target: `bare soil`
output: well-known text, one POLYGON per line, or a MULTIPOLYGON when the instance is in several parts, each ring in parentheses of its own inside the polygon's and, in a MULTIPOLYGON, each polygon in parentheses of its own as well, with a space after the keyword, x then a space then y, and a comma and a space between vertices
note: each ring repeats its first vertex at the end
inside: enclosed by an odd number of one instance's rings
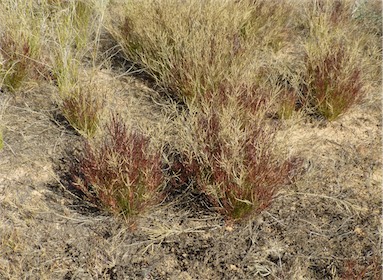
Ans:
MULTIPOLYGON (((95 208, 80 197, 68 183, 70 167, 77 159, 82 146, 82 138, 65 123, 58 110, 53 97, 56 93, 54 87, 42 86, 33 92, 8 99, 3 119, 5 145, 0 154, 0 279, 381 279, 381 208, 382 204, 381 189, 382 182, 381 93, 372 91, 362 104, 354 107, 338 120, 331 123, 305 118, 285 121, 277 139, 286 154, 298 155, 304 159, 304 171, 293 184, 284 187, 267 210, 241 224, 229 224, 219 215, 203 206, 198 194, 186 192, 138 217, 134 226, 130 226, 120 219, 95 208)), ((164 105, 153 101, 156 93, 134 78, 116 78, 113 73, 99 73, 100 92, 108 94, 106 115, 117 110, 136 125, 156 126, 164 105)))

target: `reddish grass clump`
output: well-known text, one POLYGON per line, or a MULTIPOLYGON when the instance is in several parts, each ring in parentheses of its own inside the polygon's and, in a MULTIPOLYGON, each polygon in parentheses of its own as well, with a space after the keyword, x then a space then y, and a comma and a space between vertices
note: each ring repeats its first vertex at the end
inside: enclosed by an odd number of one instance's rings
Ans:
MULTIPOLYGON (((179 184, 188 184, 194 181, 198 188, 219 211, 229 219, 242 220, 252 214, 261 212, 270 205, 279 188, 284 184, 288 183, 293 170, 298 167, 298 162, 291 159, 279 160, 273 152, 272 145, 275 134, 264 127, 265 123, 254 120, 245 119, 250 116, 245 113, 246 108, 241 105, 241 99, 235 101, 239 109, 231 111, 237 114, 238 118, 228 117, 231 105, 230 101, 218 94, 218 98, 209 100, 211 105, 208 109, 200 110, 193 123, 194 131, 192 136, 194 148, 189 148, 180 159, 174 167, 178 168, 179 177, 177 179, 179 184)), ((227 99, 233 99, 232 95, 227 99)))
POLYGON ((4 68, 6 72, 3 81, 4 86, 11 92, 16 92, 23 84, 26 80, 32 78, 37 79, 41 76, 43 76, 46 71, 42 65, 37 62, 36 57, 38 53, 37 47, 26 39, 19 41, 14 40, 10 34, 5 34, 0 37, 0 54, 4 59, 4 68))
POLYGON ((76 177, 76 187, 83 192, 90 201, 97 204, 101 203, 101 205, 114 213, 120 213, 127 217, 133 216, 141 212, 148 206, 158 201, 159 197, 157 191, 163 180, 160 155, 149 153, 149 139, 137 132, 129 132, 126 126, 120 118, 113 116, 107 128, 107 135, 104 137, 99 145, 91 145, 88 141, 85 146, 85 151, 79 165, 79 171, 80 175, 76 177))
POLYGON ((353 105, 360 100, 364 93, 362 89, 363 85, 361 74, 361 70, 356 66, 349 65, 349 58, 344 48, 340 46, 325 54, 319 60, 307 58, 307 68, 308 90, 305 102, 316 110, 321 115, 330 121, 335 119, 347 110, 353 105))

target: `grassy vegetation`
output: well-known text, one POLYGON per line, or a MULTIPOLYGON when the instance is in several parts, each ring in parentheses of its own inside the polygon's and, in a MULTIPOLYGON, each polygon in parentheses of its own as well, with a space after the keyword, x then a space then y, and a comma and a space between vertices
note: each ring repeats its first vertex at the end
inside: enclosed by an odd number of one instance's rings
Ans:
POLYGON ((106 128, 106 133, 100 143, 92 143, 88 141, 85 146, 84 155, 79 164, 79 176, 77 176, 75 185, 79 189, 94 203, 99 204, 111 211, 117 214, 122 214, 124 217, 129 218, 136 215, 155 202, 159 202, 160 197, 159 190, 164 181, 161 169, 161 155, 158 153, 150 153, 149 148, 149 139, 138 132, 128 130, 123 120, 113 115, 106 128))
POLYGON ((329 120, 334 120, 346 111, 363 97, 365 86, 369 84, 365 79, 368 67, 365 54, 362 53, 365 44, 361 31, 352 19, 352 7, 350 3, 338 1, 327 5, 323 2, 318 2, 317 6, 313 6, 314 12, 307 17, 308 37, 304 44, 305 50, 305 57, 306 71, 304 79, 306 87, 303 93, 302 103, 311 108, 318 114, 329 120), (360 39, 355 36, 355 34, 360 34, 360 39))
POLYGON ((76 86, 72 91, 70 96, 64 98, 61 107, 63 114, 71 125, 74 128, 81 134, 83 134, 87 137, 92 137, 97 132, 101 115, 103 110, 103 103, 102 96, 96 95, 95 92, 99 90, 94 83, 90 82, 86 83, 85 82, 80 85, 76 86))
POLYGON ((274 135, 276 128, 268 126, 265 120, 264 112, 266 104, 263 100, 258 101, 255 97, 253 102, 243 102, 245 90, 237 92, 230 91, 220 92, 212 96, 202 104, 202 108, 190 107, 188 113, 182 117, 187 120, 186 126, 180 131, 179 159, 173 165, 173 172, 179 175, 175 188, 193 182, 198 189, 207 196, 211 204, 229 219, 240 220, 254 213, 258 213, 269 206, 279 187, 289 182, 289 175, 294 168, 298 168, 298 161, 292 158, 283 159, 275 153, 273 145, 274 135))
MULTIPOLYGON (((0 5, 1 33, 0 41, 2 89, 17 94, 44 80, 56 85, 60 109, 67 120, 78 132, 88 138, 96 135, 103 110, 103 96, 95 94, 97 85, 80 78, 86 67, 96 69, 100 66, 97 61, 103 25, 114 38, 127 59, 150 75, 168 95, 184 104, 173 125, 180 126, 178 142, 169 150, 180 155, 180 160, 170 167, 179 177, 178 185, 193 182, 227 218, 239 219, 264 209, 270 204, 279 187, 289 182, 293 169, 299 168, 296 158, 292 157, 282 159, 273 147, 274 132, 278 130, 278 122, 270 120, 270 116, 281 120, 294 117, 295 111, 301 111, 309 116, 318 115, 330 121, 335 120, 363 99, 367 90, 381 75, 380 62, 379 23, 381 19, 372 7, 379 8, 374 0, 357 5, 352 1, 307 1, 299 8, 291 1, 236 1, 156 0, 140 1, 58 1, 6 0, 0 5), (374 28, 365 28, 372 23, 374 28)), ((159 160, 161 151, 153 158, 145 158, 149 139, 128 130, 120 119, 113 118, 105 133, 103 143, 95 147, 88 143, 84 151, 84 158, 80 166, 83 182, 77 185, 91 200, 99 199, 114 212, 137 213, 141 203, 148 202, 162 179, 159 160)))
POLYGON ((266 57, 273 59, 277 54, 285 51, 293 37, 288 28, 292 7, 288 6, 281 6, 278 1, 189 1, 126 1, 120 10, 123 10, 121 22, 111 22, 109 26, 110 31, 121 45, 126 56, 143 68, 163 87, 190 103, 202 97, 208 92, 215 91, 222 87, 251 87, 257 84, 259 80, 266 78, 267 64, 260 62, 266 57), (143 12, 146 16, 142 17, 143 12))
POLYGON ((377 156, 380 145, 381 113, 376 92, 381 91, 382 77, 382 3, 378 0, 237 0, 0 0, 0 209, 0 271, 0 279, 131 279, 135 278, 150 279, 257 279, 263 277, 279 279, 380 279, 381 273, 379 210, 378 189, 381 183, 381 158, 377 156), (126 230, 124 221, 138 221, 139 233, 126 230), (90 215, 89 205, 97 207, 112 215, 90 215))
POLYGON ((236 219, 265 208, 270 202, 278 185, 285 183, 289 173, 290 159, 278 161, 273 154, 273 137, 266 120, 271 114, 283 119, 292 117, 295 110, 302 110, 310 115, 318 115, 330 121, 336 119, 363 98, 365 89, 371 82, 368 78, 370 58, 363 53, 364 48, 369 47, 364 32, 353 17, 356 8, 351 1, 327 1, 307 2, 300 14, 292 2, 285 1, 185 1, 169 0, 165 1, 127 1, 123 6, 119 21, 114 18, 108 23, 108 28, 119 44, 128 59, 142 68, 156 80, 158 85, 186 103, 188 128, 181 139, 181 161, 177 163, 178 173, 185 183, 193 181, 227 217, 236 219))
POLYGON ((12 92, 18 91, 22 86, 26 86, 27 82, 38 79, 40 75, 44 75, 43 70, 45 63, 43 56, 43 42, 44 40, 42 32, 45 19, 44 15, 34 11, 33 1, 5 1, 0 5, 1 19, 0 27, 2 32, 0 40, 0 51, 3 87, 12 92))
POLYGON ((89 94, 86 89, 90 84, 82 84, 79 78, 86 58, 92 59, 96 54, 98 43, 96 39, 99 35, 102 22, 101 19, 103 10, 102 1, 40 1, 24 0, 10 1, 6 0, 0 5, 1 17, 1 24, 0 53, 2 60, 1 68, 3 89, 15 93, 24 91, 28 88, 35 86, 40 80, 46 80, 56 84, 63 109, 63 114, 73 126, 86 134, 93 134, 97 120, 94 112, 101 101, 95 100, 95 95, 89 100, 89 94))

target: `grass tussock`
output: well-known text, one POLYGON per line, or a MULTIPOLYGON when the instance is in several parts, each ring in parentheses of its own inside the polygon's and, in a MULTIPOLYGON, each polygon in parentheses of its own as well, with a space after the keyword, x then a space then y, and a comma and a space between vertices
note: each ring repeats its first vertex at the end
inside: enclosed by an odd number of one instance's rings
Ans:
POLYGON ((71 95, 63 99, 63 103, 61 107, 63 114, 70 124, 74 128, 81 134, 85 135, 87 137, 92 137, 97 131, 101 115, 103 111, 103 104, 104 106, 103 98, 96 94, 96 91, 99 90, 94 83, 88 82, 80 85, 73 89, 71 95))
POLYGON ((195 1, 191 0, 183 1, 124 1, 121 23, 112 22, 109 28, 128 58, 142 67, 163 87, 190 103, 209 92, 218 90, 224 81, 228 81, 236 87, 242 84, 253 85, 264 76, 261 69, 265 67, 265 63, 259 64, 257 60, 262 56, 272 56, 272 54, 283 50, 289 43, 290 34, 287 25, 291 8, 276 1, 195 1))
POLYGON ((178 176, 175 181, 175 187, 191 184, 205 194, 211 204, 226 217, 233 220, 242 220, 252 214, 260 212, 269 206, 281 186, 288 184, 293 170, 299 168, 299 160, 291 158, 281 159, 273 152, 274 130, 262 119, 261 115, 264 111, 262 100, 257 103, 243 102, 243 91, 238 91, 236 96, 229 92, 222 92, 209 98, 203 105, 203 109, 195 108, 187 117, 187 129, 181 132, 182 150, 178 159, 173 165, 173 170, 178 176))
POLYGON ((129 218, 141 212, 149 206, 159 201, 158 189, 163 183, 163 177, 161 167, 161 158, 159 153, 151 153, 149 149, 150 140, 138 132, 129 131, 122 119, 114 115, 107 126, 105 135, 101 142, 96 144, 86 143, 84 151, 84 155, 78 166, 79 170, 80 176, 76 176, 76 187, 83 192, 90 201, 105 208, 114 213, 123 215, 124 217, 129 218))
POLYGON ((18 91, 29 83, 47 75, 46 66, 46 61, 43 56, 44 47, 43 31, 46 17, 36 10, 32 1, 22 0, 11 1, 5 0, 0 6, 0 54, 2 81, 3 87, 7 90, 14 93, 18 91))
POLYGON ((84 62, 86 60, 94 61, 98 45, 98 37, 100 32, 103 7, 101 2, 85 1, 66 1, 52 3, 50 8, 53 12, 52 20, 53 35, 52 42, 59 45, 53 48, 55 51, 51 57, 52 65, 53 78, 58 87, 60 97, 62 100, 62 112, 71 125, 82 134, 88 136, 93 136, 97 129, 100 116, 102 112, 103 98, 96 94, 98 90, 93 82, 85 83, 80 79, 84 62))
POLYGON ((304 94, 304 103, 312 107, 318 113, 330 121, 335 119, 356 103, 360 101, 364 94, 363 88, 363 84, 360 66, 350 52, 345 46, 331 45, 326 48, 315 43, 308 46, 307 71, 307 80, 308 85, 307 90, 304 94), (328 49, 333 47, 332 52, 328 49))
POLYGON ((304 43, 305 53, 305 71, 303 79, 305 84, 304 90, 301 93, 301 98, 300 102, 311 109, 314 113, 322 116, 326 119, 331 121, 337 118, 355 104, 361 101, 365 93, 364 88, 367 82, 363 73, 367 71, 366 57, 362 56, 363 42, 358 38, 352 38, 354 32, 360 33, 356 25, 353 21, 352 13, 353 13, 352 7, 348 1, 336 1, 332 2, 320 1, 312 5, 311 10, 307 15, 308 37, 304 43))

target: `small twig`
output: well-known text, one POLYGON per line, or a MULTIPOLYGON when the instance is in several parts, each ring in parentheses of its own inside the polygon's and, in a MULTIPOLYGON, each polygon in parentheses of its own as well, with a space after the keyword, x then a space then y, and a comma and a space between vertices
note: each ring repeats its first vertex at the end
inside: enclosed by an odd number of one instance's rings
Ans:
POLYGON ((9 148, 9 149, 14 156, 16 156, 16 154, 10 145, 5 141, 2 142, 9 148))

